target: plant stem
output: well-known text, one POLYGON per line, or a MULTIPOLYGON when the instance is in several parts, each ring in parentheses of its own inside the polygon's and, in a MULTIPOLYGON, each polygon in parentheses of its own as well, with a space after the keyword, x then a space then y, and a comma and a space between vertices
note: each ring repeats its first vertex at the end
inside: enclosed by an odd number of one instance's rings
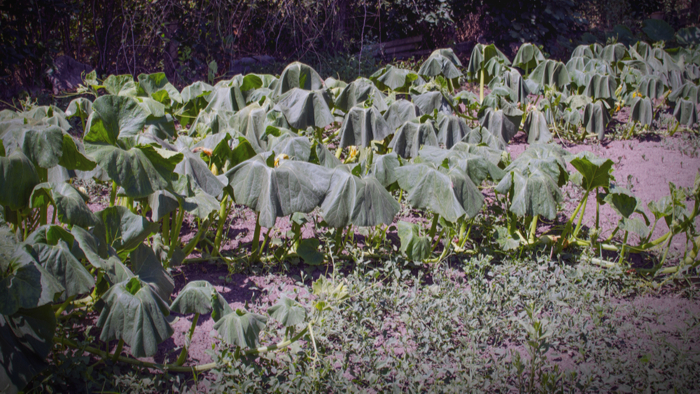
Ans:
POLYGON ((225 195, 222 199, 220 207, 218 224, 214 242, 214 251, 216 254, 220 254, 220 248, 223 236, 223 229, 226 221, 228 217, 228 205, 229 207, 228 199, 228 195, 225 195))
POLYGON ((431 242, 432 242, 435 235, 436 230, 439 218, 439 214, 435 213, 434 212, 433 220, 428 235, 431 242))
POLYGON ((581 228, 583 219, 587 205, 587 201, 588 197, 591 193, 587 192, 582 203, 582 207, 578 222, 573 234, 574 237, 578 237, 577 236, 581 228))
POLYGON ((200 315, 199 313, 195 313, 191 325, 188 335, 187 340, 175 364, 179 366, 183 365, 186 360, 188 353, 188 349, 194 332, 200 315))
POLYGON ((620 263, 622 263, 624 259, 627 241, 628 239, 628 231, 625 231, 625 233, 623 239, 623 243, 620 252, 619 259, 620 263))
POLYGON ((253 262, 257 261, 258 257, 259 250, 259 238, 261 229, 259 221, 259 217, 260 213, 256 211, 256 222, 252 240, 251 261, 253 262))
POLYGON ((162 219, 162 234, 164 243, 167 242, 169 243, 170 239, 170 213, 167 213, 162 219))
POLYGON ((192 253, 192 252, 199 241, 202 235, 208 230, 210 224, 210 220, 208 217, 204 222, 200 224, 198 231, 195 236, 188 243, 183 249, 183 256, 187 256, 192 253))
POLYGON ((120 339, 113 355, 112 354, 112 359, 113 361, 117 361, 123 348, 124 343, 124 339, 120 339))
POLYGON ((58 318, 65 310, 76 297, 76 295, 72 295, 67 298, 58 308, 55 313, 55 317, 58 318))
POLYGON ((599 205, 600 207, 599 198, 599 193, 600 187, 596 188, 596 208, 595 225, 595 229, 598 230, 599 228, 599 205))
POLYGON ((117 194, 117 189, 118 187, 115 181, 112 181, 112 189, 110 195, 110 205, 108 206, 113 207, 115 204, 115 202, 117 194))
POLYGON ((537 226, 538 219, 538 215, 532 216, 532 220, 530 226, 528 237, 528 242, 529 244, 533 244, 535 242, 537 226))

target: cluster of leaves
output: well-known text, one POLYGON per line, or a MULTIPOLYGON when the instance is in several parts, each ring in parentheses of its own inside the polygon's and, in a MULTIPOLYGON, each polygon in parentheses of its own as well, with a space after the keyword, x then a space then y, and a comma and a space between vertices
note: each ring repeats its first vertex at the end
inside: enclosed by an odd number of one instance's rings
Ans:
MULTIPOLYGON (((212 85, 199 81, 178 91, 163 74, 113 75, 100 82, 90 73, 79 91, 96 97, 75 99, 65 111, 52 106, 0 112, 0 205, 18 243, 2 267, 3 329, 4 388, 21 388, 41 367, 53 341, 55 319, 67 310, 99 312, 100 341, 120 341, 113 356, 93 347, 88 352, 132 363, 134 359, 119 356, 125 343, 134 357, 150 356, 173 332, 166 318, 170 311, 193 315, 193 330, 201 313, 212 313, 219 334, 241 354, 255 354, 286 346, 307 334, 324 313, 347 296, 342 286, 319 281, 311 311, 286 297, 268 313, 290 330, 280 344, 259 348, 258 337, 268 318, 242 310, 232 311, 209 283, 190 282, 172 303, 173 281, 167 270, 195 251, 231 263, 301 259, 313 266, 330 259, 355 259, 345 248, 357 228, 371 242, 366 251, 378 259, 394 251, 384 239, 404 201, 433 217, 429 230, 408 221, 397 222, 400 250, 410 261, 437 262, 451 253, 476 253, 467 243, 486 204, 482 188, 491 188, 497 198, 487 209, 500 210, 503 225, 474 231, 491 231, 503 251, 555 244, 558 252, 573 245, 616 251, 621 255, 644 252, 685 234, 692 242, 679 266, 664 269, 670 272, 696 267, 700 240, 695 224, 700 205, 700 179, 688 195, 672 186, 671 196, 650 206, 657 222, 663 219, 669 224, 669 233, 653 241, 648 221, 633 217, 640 203, 630 192, 614 187, 610 162, 584 154, 573 156, 550 141, 562 114, 580 114, 576 103, 587 101, 583 127, 597 123, 617 97, 645 95, 644 80, 677 83, 681 92, 697 90, 699 54, 693 47, 667 51, 640 43, 632 46, 580 46, 567 65, 544 58, 535 46, 523 46, 512 63, 495 45, 477 45, 465 72, 467 79, 481 82, 480 96, 456 89, 464 75, 460 61, 450 49, 436 49, 417 71, 388 66, 349 83, 321 76, 313 68, 298 62, 288 65, 280 76, 247 74, 212 85), (621 216, 617 229, 625 234, 622 245, 597 237, 597 224, 586 241, 575 219, 593 191, 598 204, 611 204, 621 216), (244 258, 225 253, 221 246, 226 222, 236 203, 250 208, 257 215, 250 253, 244 258), (558 237, 536 235, 538 219, 555 220, 562 197, 560 188, 571 180, 586 190, 582 201, 558 237), (111 184, 110 206, 94 213, 86 204, 87 196, 72 184, 74 179, 90 179, 111 184), (512 163, 504 148, 522 126, 532 146, 512 163), (322 248, 317 238, 303 239, 301 229, 315 210, 327 241, 322 248), (290 217, 293 227, 286 239, 270 239, 270 231, 282 217, 290 217), (196 235, 184 245, 180 237, 186 214, 198 225, 196 235), (71 118, 79 118, 84 133, 81 141, 69 134, 71 118), (544 95, 535 108, 526 108, 530 94, 544 95), (629 231, 640 235, 640 245, 627 245, 629 231), (694 208, 686 208, 686 196, 695 201, 694 208), (578 171, 569 175, 566 163, 571 163, 578 171), (307 322, 307 327, 297 333, 293 327, 307 322), (37 343, 23 339, 28 335, 41 339, 37 343), (269 229, 260 245, 262 227, 269 229), (485 83, 493 90, 483 97, 485 83)), ((698 118, 694 105, 687 110, 685 93, 675 97, 680 121, 692 124, 698 118)), ((182 365, 188 356, 186 346, 176 364, 182 365)), ((55 338, 65 346, 78 346, 69 339, 55 338)), ((666 255, 653 271, 663 268, 666 255)), ((164 367, 177 372, 178 365, 164 367)))

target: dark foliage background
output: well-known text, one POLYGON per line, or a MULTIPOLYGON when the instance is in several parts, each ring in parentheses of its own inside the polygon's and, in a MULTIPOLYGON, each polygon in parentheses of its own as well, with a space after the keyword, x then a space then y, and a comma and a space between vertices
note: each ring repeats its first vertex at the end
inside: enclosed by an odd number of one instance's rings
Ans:
MULTIPOLYGON (((225 73, 237 58, 258 54, 272 55, 282 63, 298 59, 317 67, 324 75, 336 75, 339 65, 347 64, 347 72, 364 73, 354 55, 365 45, 422 34, 425 49, 463 42, 494 42, 507 53, 512 54, 523 41, 541 45, 553 57, 567 56, 584 32, 592 32, 595 39, 606 42, 605 32, 622 23, 633 30, 640 28, 642 20, 655 13, 676 27, 697 23, 700 12, 700 0, 583 0, 494 0, 196 0, 0 0, 0 83, 5 98, 15 96, 23 90, 40 89, 47 86, 46 75, 57 56, 66 55, 97 69, 99 75, 164 71, 170 80, 181 84, 197 79, 206 79, 210 63, 216 60, 219 75, 225 73)), ((362 63, 370 62, 368 69, 375 65, 366 56, 362 63)))

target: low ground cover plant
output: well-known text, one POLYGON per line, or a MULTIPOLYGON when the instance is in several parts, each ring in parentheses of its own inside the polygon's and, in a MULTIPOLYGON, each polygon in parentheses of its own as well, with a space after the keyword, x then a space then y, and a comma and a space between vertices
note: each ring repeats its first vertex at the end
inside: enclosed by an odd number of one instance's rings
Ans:
MULTIPOLYGON (((3 257, 0 276, 1 388, 13 392, 46 386, 68 362, 65 354, 88 355, 99 364, 164 371, 171 388, 178 384, 170 374, 223 376, 211 389, 285 391, 291 387, 306 390, 362 389, 423 391, 438 387, 456 391, 470 385, 491 390, 545 391, 570 385, 578 390, 619 390, 624 385, 640 388, 635 374, 618 365, 606 365, 605 374, 618 374, 610 381, 599 371, 577 376, 550 366, 547 351, 575 346, 584 363, 601 357, 601 318, 610 311, 604 296, 622 297, 647 283, 669 283, 695 275, 700 247, 700 173, 690 188, 669 184, 669 195, 648 204, 649 218, 640 200, 614 177, 613 162, 586 152, 573 155, 554 141, 634 137, 640 133, 696 133, 700 53, 695 45, 670 49, 641 42, 631 45, 580 45, 566 64, 545 58, 534 46, 524 45, 512 63, 495 45, 476 46, 466 69, 450 49, 435 50, 417 71, 389 66, 356 81, 324 80, 312 67, 295 61, 278 76, 247 74, 211 85, 200 81, 179 91, 161 74, 113 75, 101 81, 91 72, 66 110, 49 105, 0 112, 0 202, 3 206, 3 257), (273 305, 232 308, 212 282, 198 280, 176 286, 175 273, 187 266, 215 262, 226 268, 228 277, 241 271, 285 269, 298 264, 334 274, 299 282, 312 296, 284 294, 273 305), (212 363, 193 363, 187 352, 201 316, 210 314, 221 346, 212 363), (172 313, 192 317, 185 344, 174 358, 147 362, 173 334, 172 313), (227 249, 230 226, 247 211, 255 217, 250 241, 227 249), (563 188, 572 185, 582 192, 574 212, 562 222, 563 188), (597 217, 601 205, 611 206, 619 219, 606 237, 597 217), (505 149, 519 132, 525 132, 529 147, 515 159, 505 149), (624 108, 631 112, 626 130, 610 130, 610 118, 624 108), (484 342, 524 347, 487 354, 473 345, 484 342), (582 225, 589 200, 595 200, 596 220, 592 228, 582 225), (439 372, 412 373, 413 368, 438 368, 436 354, 447 357, 439 372), (85 187, 107 193, 101 206, 85 187), (583 316, 566 319, 566 308, 583 309, 583 316), (684 238, 679 254, 670 254, 673 240, 684 238), (462 88, 465 81, 476 81, 478 94, 462 88), (652 235, 661 222, 669 229, 661 237, 652 235), (394 328, 410 334, 404 339, 387 334, 394 328), (478 364, 478 357, 492 357, 493 365, 478 364), (454 263, 462 269, 463 279, 455 279, 454 263), (536 285, 561 280, 549 290, 536 285), (580 267, 580 260, 605 268, 580 267), (421 361, 414 354, 433 354, 421 361), (575 335, 592 336, 591 343, 575 335)), ((695 366, 664 360, 692 376, 695 366)), ((687 389, 684 382, 661 382, 659 387, 687 389)), ((659 382, 646 373, 647 388, 659 382)))

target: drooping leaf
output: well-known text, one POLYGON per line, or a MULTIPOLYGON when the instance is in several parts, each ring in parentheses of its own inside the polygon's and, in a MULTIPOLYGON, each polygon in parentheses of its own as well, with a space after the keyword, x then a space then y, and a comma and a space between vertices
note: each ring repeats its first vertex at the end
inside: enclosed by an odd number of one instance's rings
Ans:
POLYGON ((645 97, 651 98, 658 99, 663 97, 667 89, 665 85, 659 76, 655 75, 645 75, 642 79, 639 84, 637 90, 640 93, 645 97))
POLYGON ((552 136, 545 117, 543 113, 534 109, 533 111, 529 112, 522 129, 528 134, 528 144, 541 143, 546 143, 552 140, 552 136))
POLYGON ((375 226, 382 223, 387 225, 391 224, 400 207, 398 203, 377 179, 372 176, 360 178, 352 174, 347 167, 340 166, 335 169, 330 180, 330 188, 321 206, 324 220, 332 227, 339 228, 352 224, 360 227, 375 226))
POLYGON ((207 98, 209 102, 204 110, 205 112, 224 111, 236 112, 242 109, 247 105, 239 86, 236 82, 232 84, 217 84, 207 98))
POLYGON ((180 93, 168 80, 164 72, 157 72, 159 73, 143 74, 138 75, 139 96, 145 94, 155 98, 159 98, 163 97, 163 94, 158 95, 158 93, 167 93, 168 100, 174 103, 182 103, 183 99, 180 93))
POLYGON ((419 228, 416 224, 403 221, 398 221, 398 233, 400 240, 400 249, 410 260, 417 261, 422 261, 429 257, 431 252, 431 248, 430 239, 425 236, 420 236, 419 228))
POLYGON ((44 268, 32 256, 30 247, 21 245, 14 250, 9 260, 0 261, 0 267, 2 271, 2 279, 0 279, 0 315, 12 315, 21 309, 29 309, 38 307, 54 301, 55 296, 65 290, 61 284, 44 268))
POLYGON ((594 74, 584 90, 583 94, 589 96, 594 100, 601 99, 615 99, 615 91, 617 88, 617 84, 614 77, 607 75, 594 74))
POLYGON ((674 110, 674 118, 681 124, 687 127, 691 127, 698 122, 698 118, 697 111, 695 104, 691 101, 680 99, 676 103, 674 110))
POLYGON ((86 134, 84 138, 85 143, 97 141, 113 145, 121 138, 132 137, 141 132, 144 127, 149 114, 139 104, 135 99, 129 97, 117 96, 103 96, 96 99, 93 104, 93 113, 89 118, 86 127, 86 134))
POLYGON ((372 106, 382 112, 387 110, 386 98, 382 92, 368 79, 364 78, 359 78, 352 82, 343 89, 335 101, 335 107, 347 113, 354 107, 362 104, 368 100, 372 100, 372 106))
POLYGON ((583 125, 587 132, 597 134, 598 138, 602 140, 604 136, 607 125, 611 119, 611 117, 602 101, 599 101, 587 104, 584 111, 583 121, 583 125))
POLYGON ((0 157, 0 204, 7 206, 11 209, 16 210, 28 206, 33 189, 40 181, 37 171, 31 161, 20 151, 16 150, 7 157, 0 157))
POLYGON ((646 19, 643 23, 642 31, 653 41, 673 41, 675 33, 675 29, 666 22, 662 20, 658 19, 646 19))
POLYGON ((400 127, 405 123, 419 116, 420 111, 416 105, 409 101, 402 99, 400 99, 391 104, 383 116, 391 130, 394 131, 400 127))
POLYGON ((517 52, 513 61, 513 66, 519 68, 523 70, 532 70, 536 68, 538 64, 546 60, 540 49, 536 46, 530 43, 526 43, 521 45, 517 52))
POLYGON ((417 74, 428 77, 434 77, 440 75, 448 79, 456 79, 463 75, 459 70, 458 65, 454 63, 460 61, 453 52, 448 58, 436 50, 423 62, 417 74))
POLYGON ((582 182, 581 186, 587 191, 591 191, 599 187, 606 189, 610 188, 610 182, 612 178, 611 171, 613 163, 612 160, 599 158, 587 151, 582 151, 570 159, 571 164, 582 176, 582 182))
POLYGON ((438 144, 436 132, 431 122, 427 123, 423 123, 405 122, 396 132, 391 142, 388 147, 400 156, 404 158, 414 157, 418 155, 418 152, 422 145, 438 146, 438 144))
POLYGON ((420 115, 432 115, 435 110, 441 113, 447 114, 451 114, 453 111, 451 104, 451 99, 446 98, 442 92, 436 91, 431 92, 426 92, 422 94, 412 96, 413 101, 419 111, 420 115))
POLYGON ((334 118, 330 111, 332 104, 332 100, 326 91, 310 91, 294 88, 285 95, 280 101, 276 107, 283 113, 288 123, 293 127, 297 129, 305 129, 309 127, 323 128, 334 122, 334 118))
POLYGON ((239 309, 227 314, 214 325, 214 329, 218 331, 224 341, 228 344, 241 347, 256 348, 259 344, 259 334, 266 325, 267 318, 261 315, 239 309))
POLYGON ((512 197, 509 210, 519 216, 533 216, 537 215, 551 220, 555 219, 557 212, 557 204, 563 200, 563 196, 555 180, 549 175, 536 168, 528 168, 523 171, 510 171, 497 186, 496 190, 500 193, 507 193, 512 189, 512 197))
POLYGON ((29 309, 22 309, 11 316, 0 315, 0 392, 14 394, 22 391, 32 378, 48 366, 46 360, 53 347, 53 339, 56 327, 56 321, 53 309, 49 304, 41 307, 29 309))
POLYGON ((125 207, 121 206, 115 206, 106 208, 96 213, 100 221, 94 228, 94 234, 100 242, 100 254, 106 257, 108 245, 112 247, 122 256, 137 248, 146 238, 157 231, 159 227, 158 223, 149 222, 146 218, 134 214, 125 207))
POLYGON ((700 29, 696 25, 691 27, 685 27, 680 29, 676 32, 675 37, 676 41, 681 45, 685 46, 696 45, 700 44, 700 29))
POLYGON ((194 314, 192 313, 206 314, 211 313, 213 321, 217 322, 225 315, 233 312, 231 308, 223 296, 208 282, 204 280, 191 281, 181 290, 179 295, 173 302, 170 308, 173 312, 184 314, 194 314))
POLYGON ((369 78, 376 84, 376 86, 383 91, 392 90, 399 92, 408 92, 409 87, 416 81, 422 81, 422 78, 418 74, 411 70, 403 69, 390 65, 388 65, 384 68, 379 70, 369 78))
POLYGON ((274 226, 277 217, 282 217, 297 212, 308 213, 318 206, 325 196, 328 189, 331 171, 324 167, 314 164, 291 160, 283 160, 277 168, 269 167, 266 161, 267 157, 259 155, 238 165, 226 173, 230 185, 235 192, 235 202, 245 205, 260 213, 260 225, 269 228, 274 226))
POLYGON ((258 153, 264 151, 268 147, 262 139, 266 129, 266 117, 267 113, 265 108, 261 107, 258 103, 253 103, 242 109, 231 118, 230 123, 231 127, 236 130, 244 136, 258 153))
POLYGON ((448 149, 464 138, 471 130, 467 125, 463 118, 453 115, 448 115, 438 114, 437 128, 438 130, 437 137, 438 143, 443 144, 448 149))
POLYGON ((369 147, 372 140, 376 140, 381 141, 394 132, 383 118, 381 113, 375 107, 367 108, 352 107, 346 115, 340 130, 340 147, 355 146, 369 147))
POLYGON ((274 89, 273 96, 275 97, 279 97, 295 88, 312 91, 323 89, 323 80, 317 72, 311 67, 305 64, 298 62, 294 62, 285 67, 274 89))
POLYGON ((503 109, 495 110, 488 108, 480 114, 479 121, 480 124, 487 129, 495 136, 501 140, 506 146, 518 131, 520 123, 522 120, 522 111, 514 107, 507 107, 503 109))
POLYGON ((631 107, 630 116, 631 120, 639 122, 644 125, 651 125, 653 118, 653 107, 651 99, 647 97, 643 98, 641 97, 637 97, 631 102, 631 107))
POLYGON ((393 184, 398 180, 395 171, 400 165, 398 156, 394 153, 383 155, 375 155, 372 162, 372 166, 369 173, 374 176, 380 183, 380 184, 386 188, 393 184))
POLYGON ((184 158, 174 169, 174 173, 191 177, 197 187, 209 194, 215 196, 219 196, 222 192, 225 185, 212 173, 208 166, 200 156, 200 155, 193 153, 188 149, 181 149, 180 152, 184 158))
POLYGON ((623 60, 626 60, 630 58, 629 54, 625 45, 620 43, 616 43, 614 44, 610 44, 605 46, 600 56, 602 60, 603 60, 613 65, 623 60))
POLYGON ((554 60, 548 59, 537 66, 532 72, 528 78, 534 81, 542 90, 544 86, 556 86, 559 90, 563 90, 571 81, 567 67, 562 63, 554 60))
POLYGON ((30 207, 35 208, 44 207, 50 204, 54 206, 57 212, 57 216, 61 223, 78 226, 86 228, 94 226, 98 223, 98 219, 88 207, 84 198, 73 186, 68 183, 62 183, 58 184, 45 182, 40 184, 35 187, 30 197, 30 207))
POLYGON ((106 341, 121 339, 130 347, 131 354, 135 357, 149 357, 157 353, 157 345, 171 336, 174 331, 165 318, 169 315, 168 306, 148 284, 134 277, 129 280, 115 284, 102 296, 104 307, 97 322, 97 326, 103 328, 99 339, 106 341))
POLYGON ((61 240, 55 245, 50 245, 42 243, 37 243, 31 246, 36 254, 38 262, 67 290, 61 294, 60 301, 65 301, 67 297, 89 293, 95 285, 94 277, 90 273, 74 256, 71 252, 69 245, 65 241, 61 240))
POLYGON ((276 304, 268 309, 270 316, 279 322, 285 327, 292 327, 304 322, 306 318, 306 310, 302 305, 282 294, 276 304))
POLYGON ((103 85, 105 89, 110 95, 121 96, 136 96, 137 92, 137 88, 132 75, 111 75, 106 79, 104 80, 103 85))
POLYGON ((289 158, 304 161, 309 161, 311 154, 311 143, 307 137, 300 136, 290 131, 286 131, 278 137, 269 137, 268 151, 274 151, 276 155, 286 154, 289 158))
POLYGON ((82 119, 86 119, 91 115, 92 111, 92 102, 88 99, 80 97, 72 100, 69 104, 65 112, 67 118, 69 119, 75 116, 77 116, 82 119))
POLYGON ((496 69, 492 67, 488 68, 488 63, 493 60, 500 61, 506 66, 511 64, 505 55, 497 48, 493 44, 487 45, 477 44, 472 51, 466 73, 468 78, 473 81, 479 80, 482 68, 485 72, 484 82, 487 83, 495 76, 496 69))

